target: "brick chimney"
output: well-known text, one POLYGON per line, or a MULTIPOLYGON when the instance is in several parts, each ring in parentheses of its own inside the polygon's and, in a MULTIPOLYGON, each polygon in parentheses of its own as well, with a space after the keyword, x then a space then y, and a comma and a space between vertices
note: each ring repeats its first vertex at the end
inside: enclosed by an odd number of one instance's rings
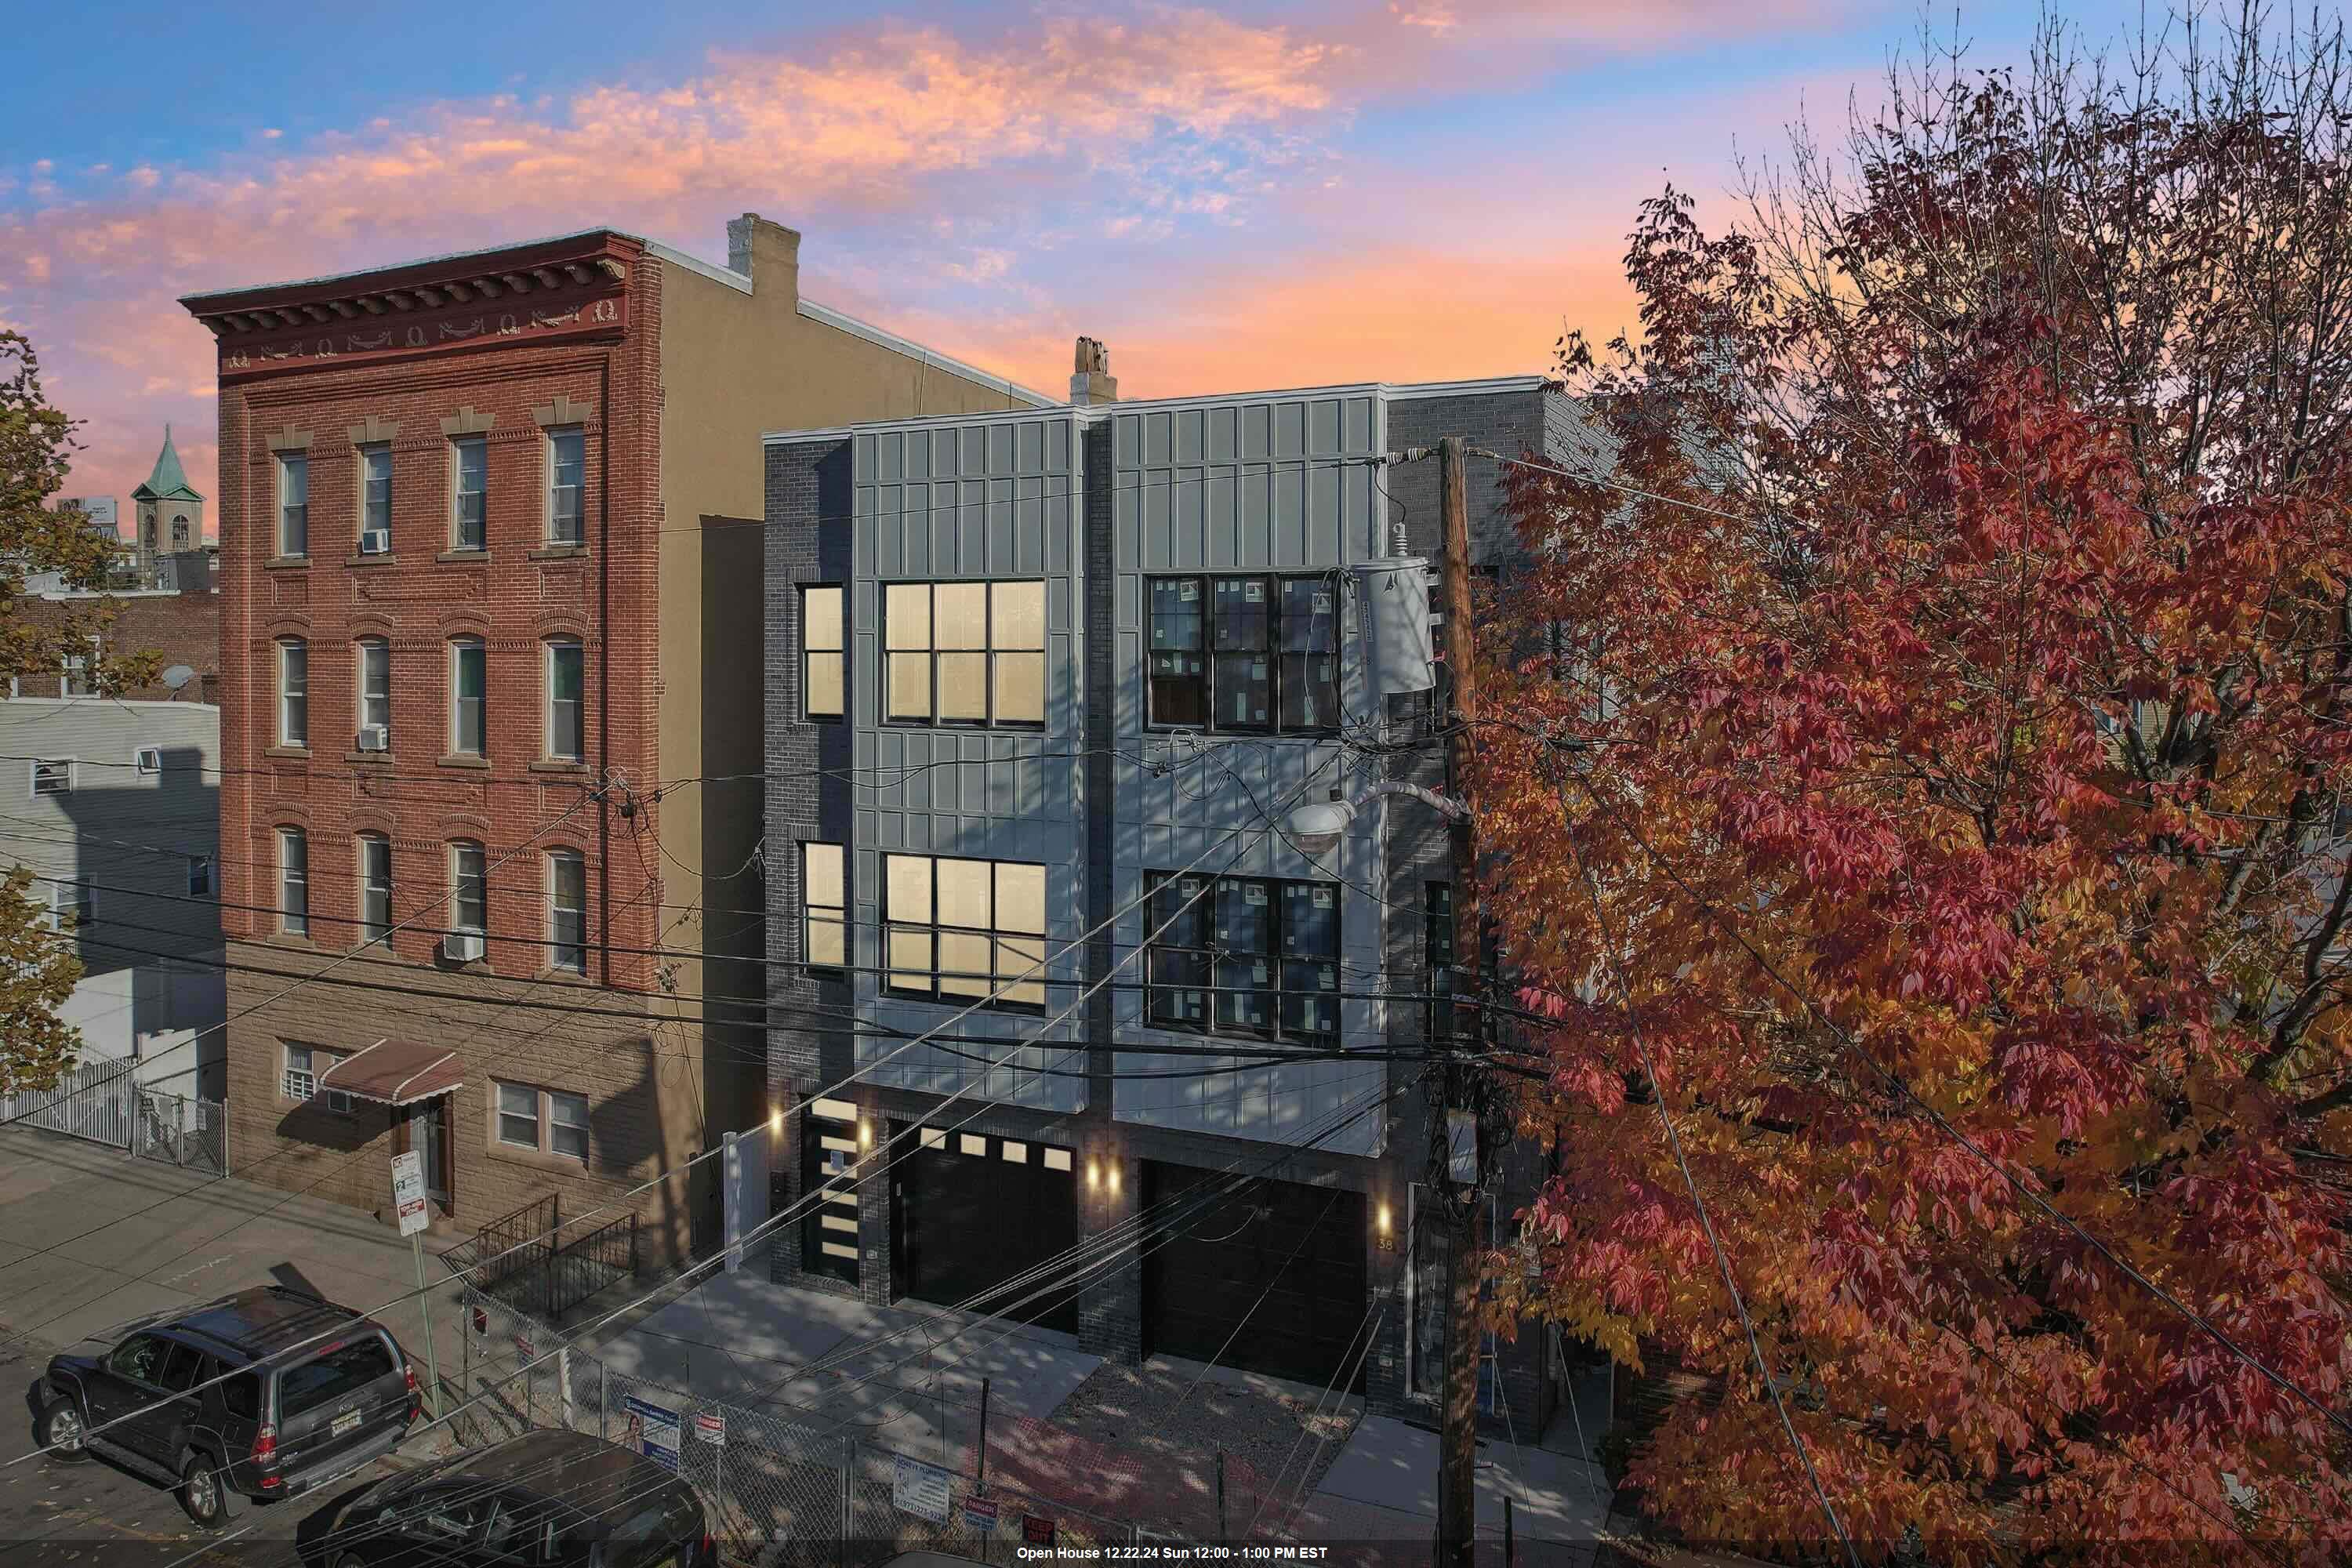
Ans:
POLYGON ((1071 380, 1071 403, 1080 405, 1118 402, 1117 381, 1108 374, 1108 353, 1102 342, 1081 336, 1076 340, 1074 372, 1071 380))
POLYGON ((797 301, 798 248, 802 238, 799 232, 750 212, 727 222, 728 269, 752 279, 756 290, 763 294, 781 289, 791 300, 797 301))

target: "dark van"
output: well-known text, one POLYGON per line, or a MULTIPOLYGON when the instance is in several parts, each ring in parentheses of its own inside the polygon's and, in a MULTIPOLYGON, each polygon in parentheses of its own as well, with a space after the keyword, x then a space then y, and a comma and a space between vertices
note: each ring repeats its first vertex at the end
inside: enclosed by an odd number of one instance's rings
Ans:
POLYGON ((417 1380, 391 1333, 363 1314, 288 1287, 251 1289, 176 1316, 152 1321, 100 1352, 61 1354, 51 1361, 38 1388, 37 1441, 70 1458, 91 1452, 174 1489, 192 1520, 209 1528, 235 1511, 240 1500, 268 1500, 306 1492, 369 1463, 397 1445, 421 1407, 417 1380))

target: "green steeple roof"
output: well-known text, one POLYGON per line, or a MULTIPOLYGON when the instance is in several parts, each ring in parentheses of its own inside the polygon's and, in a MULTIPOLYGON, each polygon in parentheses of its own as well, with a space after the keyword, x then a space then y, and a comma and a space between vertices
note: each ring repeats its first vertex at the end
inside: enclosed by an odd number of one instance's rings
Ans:
POLYGON ((147 480, 132 491, 133 499, 148 500, 180 500, 202 502, 205 498, 189 484, 172 439, 171 427, 167 423, 165 438, 152 472, 147 480))

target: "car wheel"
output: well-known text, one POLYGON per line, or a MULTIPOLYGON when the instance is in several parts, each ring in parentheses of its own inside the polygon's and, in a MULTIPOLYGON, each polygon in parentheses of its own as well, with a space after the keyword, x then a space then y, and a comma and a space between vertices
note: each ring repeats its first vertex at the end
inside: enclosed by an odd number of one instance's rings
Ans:
POLYGON ((69 1397, 58 1397, 48 1402, 40 1411, 36 1432, 37 1443, 63 1460, 77 1461, 86 1458, 88 1451, 84 1443, 85 1426, 79 1408, 69 1397))
POLYGON ((355 1552, 346 1551, 335 1561, 334 1568, 371 1568, 365 1560, 355 1552))
POLYGON ((205 1455, 191 1452, 184 1461, 177 1495, 184 1509, 194 1521, 201 1527, 211 1528, 220 1523, 226 1511, 222 1477, 205 1455))

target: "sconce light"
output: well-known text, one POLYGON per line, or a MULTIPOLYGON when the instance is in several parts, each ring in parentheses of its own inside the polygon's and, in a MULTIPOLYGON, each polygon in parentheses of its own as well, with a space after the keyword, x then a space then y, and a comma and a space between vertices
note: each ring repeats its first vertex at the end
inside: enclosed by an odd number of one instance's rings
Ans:
POLYGON ((783 1129, 784 1114, 781 1106, 772 1108, 769 1121, 769 1127, 772 1136, 780 1136, 783 1129))
POLYGON ((1392 1219, 1391 1207, 1388 1202, 1382 1201, 1378 1205, 1376 1211, 1376 1247, 1382 1252, 1394 1252, 1398 1247, 1392 1229, 1392 1219))
POLYGON ((1120 1188, 1120 1173, 1118 1164, 1114 1162, 1108 1166, 1108 1184, 1109 1192, 1116 1196, 1120 1188))
POLYGON ((1099 1187, 1101 1173, 1099 1163, 1090 1160, 1087 1167, 1087 1183, 1089 1189, 1094 1189, 1099 1187))
POLYGON ((1377 1211, 1377 1226, 1380 1234, 1385 1237, 1390 1234, 1391 1226, 1391 1215, 1390 1206, 1385 1201, 1379 1205, 1377 1211))
POLYGON ((870 1121, 861 1121, 859 1127, 859 1142, 861 1149, 870 1151, 873 1146, 874 1140, 873 1128, 870 1121))

